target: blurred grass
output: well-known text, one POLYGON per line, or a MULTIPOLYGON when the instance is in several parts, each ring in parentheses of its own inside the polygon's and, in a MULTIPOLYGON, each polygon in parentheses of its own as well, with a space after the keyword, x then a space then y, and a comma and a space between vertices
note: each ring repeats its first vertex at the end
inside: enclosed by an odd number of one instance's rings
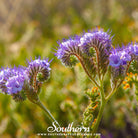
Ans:
MULTIPOLYGON (((110 30, 112 35, 115 35, 113 39, 113 43, 116 47, 117 44, 121 45, 122 43, 126 44, 132 41, 138 40, 138 5, 137 0, 95 0, 97 1, 81 0, 77 1, 69 0, 64 1, 58 0, 45 1, 31 0, 29 2, 21 0, 20 5, 16 4, 9 0, 4 1, 0 1, 0 23, 1 27, 0 34, 0 66, 26 65, 26 59, 34 58, 39 56, 44 57, 49 57, 50 60, 53 59, 51 66, 52 70, 50 79, 43 86, 40 96, 41 100, 52 113, 55 118, 60 122, 63 127, 74 121, 74 125, 80 125, 82 120, 82 113, 88 104, 89 100, 84 93, 84 91, 92 86, 88 78, 87 78, 79 64, 73 69, 64 67, 59 60, 55 58, 54 54, 57 45, 56 41, 63 38, 67 38, 71 35, 80 34, 97 26, 105 29, 105 31, 110 30), (11 13, 14 18, 8 18, 11 13)), ((6 96, 0 93, 0 137, 35 137, 38 132, 46 132, 47 127, 51 125, 51 123, 43 111, 28 101, 21 103, 15 103, 10 96, 6 96)), ((109 104, 107 104, 99 131, 104 135, 112 134, 114 138, 120 136, 128 138, 136 136, 136 126, 134 122, 138 121, 135 117, 137 116, 135 109, 133 106, 138 104, 135 102, 130 102, 128 97, 125 93, 123 89, 120 89, 116 97, 111 100, 109 104)), ((105 89, 109 90, 109 77, 106 77, 105 89)))

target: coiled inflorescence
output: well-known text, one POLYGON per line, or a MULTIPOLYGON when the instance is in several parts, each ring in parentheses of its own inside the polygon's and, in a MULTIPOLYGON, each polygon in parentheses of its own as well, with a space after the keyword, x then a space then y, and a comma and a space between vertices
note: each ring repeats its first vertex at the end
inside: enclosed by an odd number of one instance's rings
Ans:
POLYGON ((88 71, 90 76, 94 75, 95 76, 97 70, 99 75, 103 74, 106 72, 109 62, 109 55, 112 48, 111 43, 112 37, 111 39, 110 35, 102 30, 94 29, 96 30, 86 33, 80 37, 75 37, 74 39, 70 39, 59 43, 59 46, 56 55, 64 64, 69 66, 72 65, 73 65, 70 58, 71 55, 75 55, 80 61, 81 62, 83 67, 88 71))
POLYGON ((41 84, 39 83, 42 82, 48 79, 50 75, 50 69, 51 71, 50 66, 50 65, 48 61, 48 59, 44 59, 42 60, 39 58, 35 60, 30 62, 28 61, 27 73, 30 81, 30 85, 32 85, 35 90, 37 87, 37 85, 41 84))
MULTIPOLYGON (((10 68, 2 68, 0 72, 0 88, 2 92, 3 93, 8 94, 13 96, 13 99, 17 100, 15 101, 20 101, 25 100, 27 94, 28 97, 28 92, 34 92, 38 94, 38 90, 39 90, 42 83, 44 81, 48 79, 50 75, 50 65, 48 61, 48 59, 43 59, 42 61, 39 57, 38 59, 33 60, 30 62, 28 62, 28 67, 23 67, 21 66, 17 68, 18 67, 10 68)), ((29 97, 30 99, 32 98, 30 97, 29 97)), ((31 95, 33 95, 32 93, 31 95)))
POLYGON ((97 28, 93 31, 89 31, 91 32, 86 33, 82 36, 80 40, 80 45, 78 46, 81 46, 83 50, 83 52, 87 54, 87 55, 91 55, 91 48, 93 48, 95 50, 96 54, 96 61, 94 62, 97 62, 97 67, 98 73, 99 75, 104 74, 107 70, 107 69, 109 62, 109 55, 112 48, 112 41, 111 43, 112 38, 108 33, 103 31, 102 29, 100 30, 98 30, 97 28))
POLYGON ((80 42, 80 37, 76 36, 73 38, 71 38, 67 40, 63 40, 63 42, 58 42, 59 46, 56 54, 55 54, 59 60, 60 58, 61 60, 65 65, 70 66, 74 65, 76 63, 73 61, 76 61, 74 57, 72 56, 74 55, 78 57, 78 59, 81 55, 81 52, 79 47, 78 46, 80 42))
POLYGON ((10 68, 2 68, 0 74, 0 88, 2 91, 2 93, 8 94, 13 96, 14 99, 16 97, 17 102, 19 100, 24 100, 25 97, 23 96, 22 92, 21 92, 23 88, 24 82, 28 78, 26 74, 25 68, 20 66, 21 67, 16 68, 18 67, 10 68))
POLYGON ((123 78, 125 77, 131 62, 134 60, 137 62, 138 60, 138 46, 135 42, 135 44, 131 43, 131 44, 126 45, 128 46, 123 46, 122 48, 118 48, 113 50, 112 51, 109 57, 109 65, 111 65, 112 73, 112 77, 114 80, 114 81, 119 78, 123 78))
POLYGON ((107 70, 110 64, 111 68, 112 76, 113 83, 115 83, 117 78, 118 79, 122 80, 125 76, 131 62, 133 61, 138 62, 138 44, 136 43, 131 43, 126 46, 122 46, 122 48, 118 48, 114 49, 112 45, 112 38, 108 32, 104 32, 101 28, 99 31, 97 27, 95 30, 84 33, 83 35, 68 39, 58 43, 59 44, 58 49, 56 55, 58 59, 61 59, 62 63, 63 63, 68 66, 76 65, 74 64, 77 62, 73 62, 72 55, 76 56, 79 60, 88 76, 92 79, 91 77, 95 77, 97 75, 101 81, 102 78, 103 80, 104 75, 107 71, 107 70))

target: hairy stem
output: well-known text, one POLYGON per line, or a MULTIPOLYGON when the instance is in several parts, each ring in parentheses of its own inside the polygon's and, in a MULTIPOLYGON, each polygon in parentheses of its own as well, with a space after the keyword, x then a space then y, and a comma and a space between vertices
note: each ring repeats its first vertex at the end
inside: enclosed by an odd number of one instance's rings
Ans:
POLYGON ((95 46, 97 60, 97 64, 98 72, 99 80, 101 81, 100 75, 99 62, 99 51, 95 46))
POLYGON ((117 90, 116 86, 111 92, 112 93, 108 93, 110 94, 105 98, 107 102, 111 97, 112 97, 117 90))
POLYGON ((92 133, 94 136, 94 132, 95 134, 97 130, 102 117, 102 116, 104 109, 106 103, 105 96, 103 88, 103 81, 101 81, 101 87, 100 91, 101 97, 101 104, 99 112, 97 118, 96 123, 93 128, 92 133))
POLYGON ((75 55, 79 60, 84 70, 92 82, 100 89, 101 89, 97 82, 93 79, 87 70, 81 58, 77 55, 75 55))
POLYGON ((93 128, 92 133, 94 136, 94 132, 95 134, 97 130, 101 120, 103 114, 104 108, 106 104, 106 101, 104 100, 101 101, 101 105, 97 118, 96 123, 93 128))

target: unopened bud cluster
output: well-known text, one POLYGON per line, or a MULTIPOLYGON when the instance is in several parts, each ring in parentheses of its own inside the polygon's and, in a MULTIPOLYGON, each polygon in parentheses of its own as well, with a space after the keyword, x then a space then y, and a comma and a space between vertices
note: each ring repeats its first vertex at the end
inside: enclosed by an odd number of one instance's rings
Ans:
POLYGON ((89 127, 87 126, 92 126, 93 128, 94 123, 95 123, 98 112, 100 105, 100 93, 98 92, 98 88, 96 87, 94 87, 90 90, 86 91, 86 93, 89 97, 90 99, 90 103, 86 109, 85 110, 83 114, 83 118, 84 116, 83 121, 83 125, 89 127))

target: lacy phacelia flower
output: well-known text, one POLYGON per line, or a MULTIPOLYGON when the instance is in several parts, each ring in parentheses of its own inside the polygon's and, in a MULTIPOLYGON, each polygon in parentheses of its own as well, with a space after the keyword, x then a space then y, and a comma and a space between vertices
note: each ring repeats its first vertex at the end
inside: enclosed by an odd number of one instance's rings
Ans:
POLYGON ((64 64, 68 66, 72 66, 72 61, 71 63, 70 56, 73 55, 79 55, 80 53, 80 48, 78 47, 80 40, 81 39, 77 36, 72 39, 71 37, 69 40, 63 40, 63 42, 58 42, 59 46, 58 47, 57 53, 55 54, 59 60, 60 58, 61 60, 64 64))
POLYGON ((111 43, 112 43, 111 41, 112 39, 110 35, 102 30, 95 29, 94 31, 86 33, 81 37, 79 46, 81 46, 83 48, 84 52, 88 52, 89 55, 89 49, 90 47, 94 47, 99 49, 101 46, 101 45, 105 48, 105 52, 109 52, 107 53, 109 54, 111 47, 111 43))
POLYGON ((25 78, 26 77, 22 74, 18 74, 18 75, 11 77, 8 79, 5 85, 7 89, 7 93, 10 94, 16 94, 22 90, 24 84, 25 78))
POLYGON ((124 50, 119 52, 120 56, 121 61, 122 59, 122 64, 125 65, 128 63, 126 62, 131 60, 131 57, 128 51, 126 50, 124 50))
POLYGON ((131 55, 131 56, 135 55, 133 56, 138 56, 138 44, 136 43, 132 44, 134 43, 131 43, 127 45, 127 49, 131 55))
POLYGON ((62 63, 63 63, 68 66, 70 66, 75 65, 78 60, 80 61, 83 67, 88 72, 89 76, 96 76, 96 66, 94 65, 97 65, 97 71, 100 77, 106 73, 108 67, 109 61, 109 55, 112 48, 111 43, 111 39, 112 39, 108 33, 101 31, 103 30, 98 30, 97 27, 95 30, 84 34, 82 37, 78 36, 73 38, 68 39, 58 43, 59 45, 56 55, 58 59, 61 59, 62 63), (99 63, 96 63, 97 62, 99 63))
POLYGON ((97 27, 95 30, 84 34, 80 39, 80 43, 79 45, 81 48, 84 54, 85 52, 88 56, 92 57, 96 57, 95 60, 96 58, 95 62, 99 62, 96 64, 98 65, 97 69, 99 76, 104 75, 106 72, 108 67, 109 61, 109 55, 111 51, 112 47, 112 38, 108 33, 103 31, 101 28, 99 31, 97 27))
POLYGON ((38 59, 33 60, 30 62, 28 61, 27 73, 30 79, 30 84, 32 84, 36 85, 37 81, 44 81, 48 79, 50 75, 50 69, 51 71, 50 66, 50 65, 48 61, 48 59, 43 59, 42 61, 39 57, 38 59))
POLYGON ((11 94, 19 92, 19 90, 16 90, 16 86, 17 87, 23 88, 21 86, 17 86, 17 83, 19 80, 19 84, 18 85, 21 85, 21 79, 24 83, 25 77, 25 69, 22 67, 18 67, 20 68, 13 67, 15 68, 2 68, 0 74, 0 88, 2 91, 3 92, 9 94, 11 94), (17 77, 18 79, 16 82, 17 77))
POLYGON ((116 49, 112 51, 109 57, 109 65, 110 65, 114 67, 119 67, 121 65, 126 65, 128 61, 132 60, 131 59, 131 56, 128 50, 126 49, 124 49, 120 50, 116 49))
POLYGON ((109 57, 109 65, 114 66, 112 67, 117 67, 121 65, 122 61, 120 58, 120 54, 118 52, 114 51, 109 57))
POLYGON ((28 62, 28 67, 23 67, 21 66, 17 68, 18 67, 10 68, 2 68, 0 71, 0 88, 2 92, 3 93, 11 95, 15 101, 22 101, 26 99, 26 97, 30 100, 37 103, 39 91, 41 87, 42 82, 48 79, 48 78, 50 74, 50 65, 47 58, 42 60, 40 58, 33 60, 30 62, 28 62))

